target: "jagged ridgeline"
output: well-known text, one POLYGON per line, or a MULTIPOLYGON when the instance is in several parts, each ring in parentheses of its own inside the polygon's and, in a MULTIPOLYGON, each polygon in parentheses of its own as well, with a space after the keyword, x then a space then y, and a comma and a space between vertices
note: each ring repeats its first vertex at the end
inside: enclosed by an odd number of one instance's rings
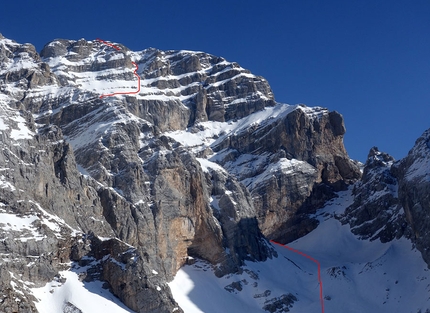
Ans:
MULTIPOLYGON (((281 104, 276 101, 267 81, 232 62, 203 52, 146 50, 135 52, 120 44, 118 50, 95 40, 53 40, 38 53, 31 44, 20 44, 0 36, 0 270, 1 310, 8 312, 36 312, 38 303, 31 290, 60 277, 59 272, 71 268, 83 273, 81 278, 87 282, 99 280, 128 307, 137 312, 183 312, 172 296, 167 284, 190 257, 198 257, 212 263, 218 276, 238 271, 245 261, 264 261, 277 255, 267 239, 287 243, 313 231, 318 222, 308 216, 339 192, 361 178, 357 163, 350 160, 343 144, 345 129, 342 115, 323 108, 281 104), (135 91, 137 82, 132 61, 138 65, 137 73, 141 79, 141 91, 137 94, 100 98, 101 94, 135 91)), ((365 172, 365 176, 383 174, 386 183, 391 184, 389 173, 399 178, 413 162, 411 157, 390 171, 365 172)), ((401 202, 412 212, 415 199, 390 197, 386 199, 393 207, 401 202)), ((401 194, 409 189, 408 180, 400 180, 401 194)), ((348 213, 352 214, 363 206, 357 201, 348 213)), ((388 241, 395 237, 386 232, 380 235, 388 241)), ((79 310, 66 303, 63 310, 79 310)), ((424 224, 414 229, 423 235, 424 224)), ((420 215, 411 213, 409 219, 420 219, 420 215)), ((367 233, 372 230, 361 228, 356 233, 367 233)), ((429 244, 421 239, 417 242, 422 247, 429 244)), ((366 180, 356 188, 364 188, 366 180)))

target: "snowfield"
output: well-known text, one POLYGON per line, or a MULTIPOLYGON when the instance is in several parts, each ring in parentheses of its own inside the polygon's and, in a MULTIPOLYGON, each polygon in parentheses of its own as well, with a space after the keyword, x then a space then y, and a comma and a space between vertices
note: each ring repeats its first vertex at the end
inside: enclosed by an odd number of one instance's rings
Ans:
MULTIPOLYGON (((373 313, 409 313, 426 312, 430 307, 430 272, 420 254, 407 239, 402 239, 383 244, 377 241, 360 240, 351 233, 348 225, 342 225, 334 216, 342 213, 352 200, 351 190, 339 193, 339 197, 331 201, 315 215, 321 223, 314 231, 288 245, 305 253, 320 261, 324 300, 324 312, 373 313)), ((268 300, 279 297, 284 294, 293 294, 297 299, 289 310, 293 313, 313 313, 322 312, 319 296, 319 288, 316 263, 291 251, 275 245, 279 257, 260 263, 247 262, 243 273, 216 278, 210 265, 200 261, 193 265, 184 266, 177 274, 174 280, 169 284, 175 299, 186 313, 245 312, 250 313, 265 312, 262 308, 268 300), (241 286, 237 289, 231 288, 233 282, 235 286, 241 286)))
POLYGON ((126 307, 120 300, 107 290, 102 287, 103 283, 98 281, 87 283, 81 282, 77 272, 71 271, 63 271, 59 273, 65 280, 64 284, 61 280, 57 279, 40 288, 35 288, 32 290, 34 295, 39 301, 35 303, 37 310, 42 313, 74 312, 64 310, 68 303, 81 310, 82 313, 125 313, 134 312, 126 307))

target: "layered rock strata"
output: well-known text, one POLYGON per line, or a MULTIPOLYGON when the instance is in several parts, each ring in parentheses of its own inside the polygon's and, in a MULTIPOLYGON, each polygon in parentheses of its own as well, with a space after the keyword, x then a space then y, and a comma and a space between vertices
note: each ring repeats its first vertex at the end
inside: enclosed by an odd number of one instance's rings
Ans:
POLYGON ((1 251, 0 268, 2 280, 2 306, 7 311, 34 312, 38 304, 28 284, 38 287, 55 278, 61 280, 59 272, 70 267, 69 262, 88 280, 104 280, 111 291, 135 312, 180 312, 167 284, 191 255, 211 261, 219 276, 238 270, 246 261, 263 261, 276 255, 265 237, 287 242, 311 231, 317 224, 307 216, 327 199, 360 177, 358 166, 349 159, 342 142, 345 129, 341 114, 321 108, 277 104, 266 80, 225 59, 201 52, 146 50, 134 52, 121 45, 119 51, 97 41, 56 40, 47 44, 38 55, 33 45, 17 43, 2 37, 0 41, 0 134, 2 150, 0 154, 0 209, 4 222, 0 221, 1 251), (136 90, 133 61, 137 64, 142 90, 137 94, 100 98, 101 94, 136 90))

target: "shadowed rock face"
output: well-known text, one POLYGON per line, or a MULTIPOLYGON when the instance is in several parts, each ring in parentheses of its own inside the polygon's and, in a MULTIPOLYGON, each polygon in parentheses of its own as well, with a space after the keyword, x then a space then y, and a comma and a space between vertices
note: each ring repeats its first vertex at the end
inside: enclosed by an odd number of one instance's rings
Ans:
POLYGON ((354 186, 353 193, 355 197, 352 205, 345 211, 345 215, 341 217, 341 222, 350 224, 352 232, 365 239, 370 238, 371 240, 378 239, 385 242, 404 236, 411 239, 421 253, 426 263, 430 265, 430 256, 429 252, 430 246, 429 236, 430 222, 430 204, 429 199, 430 185, 429 181, 430 173, 430 130, 426 130, 405 158, 395 162, 393 158, 387 154, 379 151, 376 147, 371 149, 364 170, 362 179, 354 186))
POLYGON ((351 231, 362 238, 374 240, 379 239, 383 242, 387 242, 404 235, 409 236, 410 230, 405 220, 405 215, 398 196, 398 182, 391 170, 394 163, 394 158, 386 153, 379 151, 377 147, 373 147, 370 151, 364 169, 362 179, 353 186, 354 203, 346 209, 344 216, 341 219, 342 223, 349 223, 351 227, 351 231))
POLYGON ((414 147, 411 149, 406 157, 393 165, 392 172, 398 181, 398 195, 400 203, 404 210, 406 220, 410 226, 412 231, 411 238, 421 252, 425 261, 430 265, 430 238, 429 234, 430 230, 430 201, 429 197, 430 193, 430 128, 416 141, 414 147))

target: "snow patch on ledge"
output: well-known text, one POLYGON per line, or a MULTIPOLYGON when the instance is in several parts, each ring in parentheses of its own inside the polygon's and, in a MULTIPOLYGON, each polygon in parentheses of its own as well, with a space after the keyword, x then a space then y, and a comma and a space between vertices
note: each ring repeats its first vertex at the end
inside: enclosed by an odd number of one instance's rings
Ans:
POLYGON ((3 119, 0 117, 0 131, 5 130, 7 130, 9 128, 8 125, 5 124, 3 119))
POLYGON ((17 123, 17 128, 19 129, 12 129, 9 137, 15 140, 32 139, 34 135, 34 131, 33 133, 26 125, 26 122, 24 118, 18 115, 13 118, 10 119, 14 121, 17 123))
POLYGON ((54 313, 63 312, 64 306, 68 303, 72 304, 84 313, 127 313, 134 312, 126 307, 120 300, 107 290, 103 288, 103 284, 101 281, 87 282, 83 283, 79 279, 78 273, 71 271, 61 271, 60 275, 67 280, 63 283, 57 279, 47 283, 44 287, 32 289, 33 294, 39 301, 34 303, 37 309, 40 313, 54 313))
POLYGON ((286 175, 295 175, 298 173, 305 173, 314 174, 316 171, 316 169, 308 163, 304 161, 300 161, 295 159, 290 159, 282 158, 277 162, 269 165, 265 171, 259 175, 251 178, 245 179, 243 182, 246 186, 252 190, 259 184, 273 177, 276 173, 281 172, 286 175))
POLYGON ((225 172, 224 168, 216 163, 215 163, 203 158, 196 158, 199 162, 202 168, 203 172, 210 172, 210 170, 225 172))
POLYGON ((310 107, 299 105, 298 108, 304 112, 307 116, 313 120, 314 119, 321 119, 323 115, 330 113, 328 112, 330 111, 326 108, 320 107, 310 107))

